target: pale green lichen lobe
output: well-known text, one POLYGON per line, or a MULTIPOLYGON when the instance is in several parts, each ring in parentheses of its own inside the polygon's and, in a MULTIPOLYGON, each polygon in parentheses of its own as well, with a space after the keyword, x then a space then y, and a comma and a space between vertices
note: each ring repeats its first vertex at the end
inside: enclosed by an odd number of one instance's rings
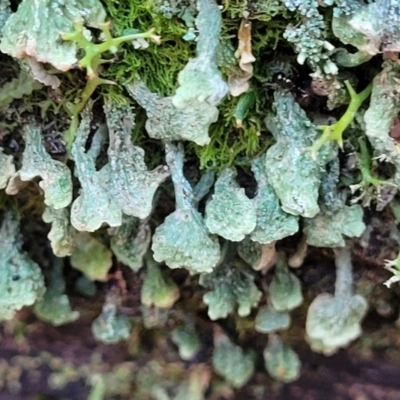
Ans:
POLYGON ((224 262, 218 266, 209 274, 202 274, 200 278, 200 284, 209 290, 203 297, 203 301, 208 307, 208 314, 211 320, 215 320, 225 318, 234 311, 237 304, 239 316, 244 317, 250 314, 252 308, 257 306, 261 298, 262 294, 258 289, 254 282, 254 277, 241 264, 235 265, 224 262))
POLYGON ((181 140, 185 140, 192 141, 198 145, 203 146, 209 143, 210 139, 208 131, 211 124, 217 121, 218 117, 218 108, 205 102, 199 103, 183 109, 179 109, 175 107, 172 101, 172 97, 161 97, 151 92, 141 81, 126 86, 128 93, 146 110, 147 118, 145 125, 147 132, 151 138, 170 141, 181 140))
POLYGON ((52 158, 46 151, 43 141, 40 127, 34 123, 30 123, 25 126, 24 131, 25 149, 23 153, 22 168, 18 171, 21 181, 29 181, 37 177, 42 178, 38 185, 44 190, 44 201, 46 205, 56 209, 60 209, 68 206, 72 200, 72 182, 71 173, 68 167, 61 162, 52 158))
POLYGON ((257 191, 254 200, 256 211, 257 221, 255 229, 251 232, 250 236, 251 240, 264 244, 268 244, 294 234, 299 230, 298 217, 287 213, 281 209, 279 200, 273 188, 268 182, 268 178, 265 167, 265 155, 252 161, 252 170, 257 182, 257 191))
POLYGON ((305 113, 295 101, 291 94, 282 90, 277 90, 274 95, 274 106, 277 114, 266 117, 267 126, 277 142, 267 150, 265 163, 265 167, 269 181, 280 200, 284 211, 291 214, 311 218, 319 212, 318 199, 318 193, 322 175, 322 166, 332 158, 331 149, 325 148, 320 152, 318 160, 313 158, 309 148, 319 135, 318 129, 307 117, 305 113))
POLYGON ((323 208, 319 214, 312 219, 306 219, 305 223, 304 232, 307 237, 307 243, 310 245, 320 247, 345 247, 345 237, 360 237, 365 230, 366 226, 363 221, 363 208, 359 205, 354 205, 350 206, 342 205, 342 207, 334 211, 330 211, 325 208, 323 208))
POLYGON ((271 303, 275 310, 280 311, 289 311, 300 306, 303 301, 303 297, 301 289, 301 284, 299 279, 294 274, 290 272, 284 254, 280 253, 278 256, 274 276, 269 287, 270 299, 271 303))
POLYGON ((109 143, 108 152, 110 179, 109 178, 110 191, 116 201, 124 214, 142 219, 148 217, 152 211, 154 195, 159 186, 169 175, 168 167, 164 166, 159 166, 149 172, 144 160, 144 150, 132 143, 131 137, 134 124, 134 116, 130 106, 127 104, 114 104, 110 101, 106 101, 104 109, 106 115, 109 134, 109 143))
POLYGON ((7 155, 4 153, 2 148, 0 146, 0 189, 2 189, 6 188, 8 181, 15 173, 15 167, 12 155, 7 155))
POLYGON ((255 367, 254 363, 255 355, 250 351, 244 351, 241 347, 234 345, 224 334, 217 334, 214 340, 214 349, 212 361, 215 371, 222 376, 235 388, 239 388, 245 385, 250 379, 254 372, 255 367))
POLYGON ((75 162, 75 174, 78 178, 81 184, 81 188, 79 196, 74 200, 71 210, 71 222, 74 228, 80 231, 92 232, 100 228, 104 222, 112 227, 120 226, 122 222, 122 212, 115 198, 108 189, 109 179, 109 175, 108 164, 99 171, 96 170, 96 159, 92 157, 90 153, 85 150, 86 143, 90 133, 90 116, 89 112, 85 111, 82 118, 71 152, 75 162))
POLYGON ((16 212, 11 209, 5 213, 0 230, 0 250, 1 254, 0 263, 0 292, 4 294, 0 298, 0 321, 9 320, 13 318, 16 312, 25 306, 29 306, 42 297, 45 291, 44 279, 39 266, 32 260, 28 256, 25 252, 21 251, 22 244, 19 231, 20 223, 20 219, 16 212))
POLYGON ((146 275, 143 282, 141 290, 141 304, 147 307, 170 308, 172 307, 179 297, 179 289, 173 280, 164 273, 162 271, 160 267, 151 257, 147 257, 146 262, 146 275))
POLYGON ((103 307, 102 313, 93 322, 91 327, 93 336, 98 340, 106 344, 114 344, 129 338, 131 330, 131 324, 127 317, 118 314, 116 306, 111 303, 106 303, 103 307))
POLYGON ((122 220, 122 226, 115 228, 110 228, 108 231, 111 236, 110 245, 113 252, 119 261, 136 272, 143 266, 143 259, 149 248, 151 243, 151 230, 147 220, 140 220, 135 217, 124 216, 122 220))
POLYGON ((200 349, 201 344, 199 336, 194 328, 193 324, 185 324, 187 325, 180 326, 174 329, 171 334, 171 338, 174 343, 178 348, 179 354, 182 359, 186 361, 193 359, 196 355, 200 349))
POLYGON ((87 232, 76 232, 74 236, 75 247, 70 259, 71 266, 80 271, 88 278, 92 280, 106 281, 108 272, 112 265, 112 254, 108 247, 103 244, 89 233, 87 232))
POLYGON ((366 299, 360 295, 354 295, 352 288, 353 283, 352 272, 352 268, 349 249, 345 248, 336 252, 336 271, 337 271, 334 295, 326 293, 319 294, 313 301, 308 310, 306 324, 306 339, 310 344, 313 351, 329 355, 333 354, 341 348, 345 347, 352 341, 360 336, 362 332, 361 326, 361 322, 365 315, 368 307, 366 299))
POLYGON ((190 107, 196 104, 206 102, 212 106, 218 105, 228 92, 228 86, 222 78, 221 74, 218 70, 216 59, 219 41, 222 25, 221 11, 215 0, 197 0, 197 7, 199 11, 196 21, 196 27, 198 31, 197 46, 197 57, 190 59, 188 63, 178 75, 178 80, 179 86, 172 100, 175 107, 180 108, 190 107))
POLYGON ((288 329, 291 323, 291 319, 290 314, 286 311, 278 311, 273 308, 271 304, 260 308, 256 316, 255 323, 255 331, 266 334, 272 333, 288 329))
POLYGON ((51 228, 47 236, 50 242, 51 247, 55 256, 60 257, 70 256, 72 254, 75 245, 74 240, 74 228, 70 224, 70 214, 67 208, 57 210, 51 207, 47 207, 42 215, 43 221, 47 223, 51 223, 51 228))
POLYGON ((226 168, 219 176, 215 184, 214 193, 206 206, 205 217, 205 222, 208 229, 211 233, 216 234, 228 240, 237 242, 243 240, 245 236, 253 231, 256 226, 256 210, 253 201, 246 196, 244 188, 241 188, 236 181, 237 171, 232 168, 226 168))
POLYGON ((54 258, 53 261, 51 276, 49 285, 42 299, 35 303, 34 310, 36 315, 42 320, 50 323, 55 326, 59 326, 65 324, 70 323, 78 319, 81 314, 77 311, 72 311, 68 296, 65 293, 65 283, 63 275, 63 263, 61 259, 54 258))
POLYGON ((210 235, 207 229, 202 216, 198 211, 194 196, 192 187, 186 179, 183 174, 184 155, 182 146, 176 146, 170 143, 166 143, 166 160, 171 172, 173 182, 175 191, 176 205, 176 209, 172 214, 168 215, 162 224, 157 227, 153 237, 152 249, 154 253, 154 259, 159 262, 164 262, 171 268, 186 268, 192 273, 211 272, 218 262, 220 258, 220 247, 217 238, 210 235))
POLYGON ((281 382, 288 383, 295 381, 299 378, 301 370, 301 362, 296 352, 289 346, 281 341, 281 339, 276 335, 270 335, 267 347, 264 350, 263 355, 266 369, 271 377, 281 382))

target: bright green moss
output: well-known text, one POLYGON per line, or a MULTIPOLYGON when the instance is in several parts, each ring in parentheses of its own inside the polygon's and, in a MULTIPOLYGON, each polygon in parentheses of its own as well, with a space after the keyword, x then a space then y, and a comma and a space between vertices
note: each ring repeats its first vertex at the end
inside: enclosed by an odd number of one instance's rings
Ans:
POLYGON ((256 104, 250 107, 246 116, 242 123, 242 128, 237 128, 235 114, 236 106, 240 98, 234 98, 229 96, 219 105, 220 113, 220 117, 218 121, 210 127, 210 132, 211 142, 207 145, 202 147, 192 144, 189 145, 189 150, 195 154, 199 159, 201 169, 216 169, 219 171, 225 168, 235 165, 249 164, 251 159, 261 154, 267 147, 270 140, 266 133, 262 133, 262 119, 260 115, 256 115, 256 104))
POLYGON ((153 0, 103 0, 114 29, 117 35, 126 34, 128 30, 134 29, 140 31, 154 27, 157 34, 161 35, 162 45, 150 44, 149 48, 132 51, 132 45, 125 46, 119 54, 118 59, 111 64, 104 76, 115 81, 121 80, 131 82, 138 73, 150 90, 161 95, 171 95, 176 87, 177 74, 183 69, 190 57, 194 55, 195 42, 187 42, 182 38, 187 31, 185 23, 176 17, 168 19, 156 12, 153 0))
MULTIPOLYGON (((157 34, 161 35, 161 45, 152 44, 147 48, 133 51, 131 45, 125 46, 119 54, 118 58, 110 65, 102 76, 117 82, 132 82, 138 74, 152 92, 165 96, 173 94, 177 86, 177 75, 185 66, 190 57, 194 57, 195 41, 185 41, 183 37, 188 29, 183 20, 177 17, 167 18, 157 12, 156 2, 152 0, 141 1, 137 0, 103 0, 114 28, 116 36, 133 30, 144 31, 154 27, 157 34)), ((241 129, 236 128, 235 110, 240 98, 226 97, 219 107, 220 113, 218 121, 210 126, 211 142, 206 146, 188 145, 187 157, 198 158, 202 169, 214 168, 218 170, 235 165, 249 164, 250 160, 264 152, 270 141, 268 136, 261 132, 263 125, 262 119, 263 115, 258 112, 260 108, 265 108, 268 97, 264 90, 258 90, 255 95, 256 100, 249 109, 241 129)), ((263 75, 262 82, 268 82, 273 69, 265 68, 266 60, 272 59, 271 53, 282 39, 282 34, 287 24, 288 12, 281 6, 279 1, 271 1, 266 9, 244 0, 223 1, 223 30, 221 36, 221 45, 219 65, 225 77, 235 66, 236 62, 233 54, 237 46, 237 34, 240 23, 246 10, 250 12, 253 23, 253 52, 256 58, 255 69, 258 73, 257 80, 263 75), (271 19, 278 14, 279 18, 271 19), (229 50, 227 56, 225 50, 229 50)), ((143 115, 137 114, 137 124, 134 134, 134 142, 140 144, 149 140, 141 127, 144 123, 140 119, 143 115)), ((101 89, 112 96, 119 95, 117 87, 105 86, 101 89)))

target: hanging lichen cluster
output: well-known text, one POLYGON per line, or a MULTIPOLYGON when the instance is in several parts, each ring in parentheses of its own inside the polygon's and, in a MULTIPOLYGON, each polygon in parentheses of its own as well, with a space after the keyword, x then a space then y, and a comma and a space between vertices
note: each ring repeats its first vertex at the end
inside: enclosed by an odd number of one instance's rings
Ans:
MULTIPOLYGON (((176 305, 181 296, 179 282, 173 279, 170 269, 186 270, 186 277, 201 295, 211 322, 233 317, 247 318, 255 331, 268 335, 263 356, 268 374, 278 381, 291 382, 300 376, 302 362, 281 333, 292 326, 291 312, 303 304, 302 284, 293 268, 301 267, 309 247, 333 248, 336 261, 335 293, 320 293, 308 306, 304 337, 313 351, 329 356, 362 335, 361 323, 368 309, 366 298, 353 292, 351 249, 368 229, 363 213, 366 208, 382 211, 387 206, 397 210, 396 192, 400 186, 399 112, 400 108, 400 2, 267 0, 261 1, 169 0, 129 0, 21 1, 11 5, 5 0, 0 3, 0 60, 2 71, 0 94, 0 222, 0 320, 10 320, 25 306, 32 306, 37 317, 56 326, 79 320, 80 312, 72 310, 66 291, 64 268, 74 268, 82 274, 74 283, 83 293, 95 292, 94 281, 107 282, 111 272, 124 265, 143 278, 140 295, 143 324, 147 329, 164 326, 170 318, 179 322, 169 334, 183 361, 193 360, 201 347, 194 314, 177 312, 176 305)), ((258 354, 240 347, 219 327, 214 333, 213 367, 234 389, 244 386, 253 375, 258 354)), ((101 314, 92 322, 92 334, 108 345, 130 338, 133 320, 121 312, 125 290, 108 290, 101 314)), ((193 387, 168 398, 202 399, 207 386, 195 382, 193 387)), ((400 281, 400 257, 386 264, 394 275, 386 285, 400 281)))

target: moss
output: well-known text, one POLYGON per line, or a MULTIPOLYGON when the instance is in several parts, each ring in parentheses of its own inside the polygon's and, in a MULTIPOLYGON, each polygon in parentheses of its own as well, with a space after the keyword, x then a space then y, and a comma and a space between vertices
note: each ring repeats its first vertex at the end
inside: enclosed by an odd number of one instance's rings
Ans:
POLYGON ((151 43, 148 48, 132 51, 132 45, 125 46, 120 53, 118 59, 112 63, 103 76, 116 81, 132 81, 138 74, 151 90, 161 95, 171 95, 176 87, 177 74, 186 64, 188 60, 193 54, 195 42, 185 42, 182 38, 185 34, 187 29, 183 21, 175 17, 168 19, 157 13, 153 0, 103 0, 116 34, 120 35, 129 30, 135 29, 141 31, 155 27, 155 33, 161 35, 162 39, 161 46, 151 43))
POLYGON ((201 169, 212 169, 221 170, 226 167, 236 165, 249 164, 250 160, 260 154, 264 151, 269 141, 268 137, 262 131, 262 122, 260 116, 256 116, 255 110, 256 104, 249 110, 248 115, 243 122, 242 128, 236 128, 235 109, 239 99, 228 96, 220 106, 220 117, 218 121, 210 127, 210 132, 211 142, 207 145, 202 147, 192 144, 188 144, 189 153, 195 154, 199 159, 201 169))
MULTIPOLYGON (((141 1, 137 0, 103 0, 117 36, 132 29, 146 31, 153 26, 162 39, 161 45, 150 43, 149 48, 132 51, 132 45, 124 46, 116 59, 101 76, 119 82, 132 81, 138 74, 152 91, 165 96, 172 95, 175 91, 178 73, 183 69, 190 57, 194 55, 195 41, 186 42, 182 38, 188 30, 183 21, 177 17, 167 18, 158 13, 154 0, 141 1)), ((249 164, 250 160, 264 151, 270 140, 263 130, 263 115, 258 111, 269 106, 269 98, 263 89, 256 91, 256 102, 249 109, 241 129, 236 128, 235 110, 238 98, 227 97, 220 106, 220 118, 210 129, 211 143, 204 147, 191 144, 187 145, 187 159, 199 159, 201 169, 213 168, 220 170, 227 166, 249 164)), ((272 60, 272 54, 282 39, 282 35, 287 24, 288 12, 284 10, 278 1, 273 1, 263 8, 256 4, 243 0, 223 1, 223 11, 224 23, 221 41, 229 51, 231 60, 224 60, 220 68, 226 77, 233 67, 232 59, 237 43, 237 33, 240 23, 247 10, 250 12, 250 18, 255 19, 253 23, 253 52, 257 60, 255 64, 256 77, 254 81, 269 82, 274 71, 266 60, 272 60), (278 14, 279 18, 271 19, 278 14)), ((148 139, 144 131, 145 115, 138 110, 133 138, 136 145, 153 149, 151 164, 156 165, 163 157, 160 146, 148 139)), ((102 91, 118 100, 123 97, 121 88, 110 86, 104 87, 102 91)))

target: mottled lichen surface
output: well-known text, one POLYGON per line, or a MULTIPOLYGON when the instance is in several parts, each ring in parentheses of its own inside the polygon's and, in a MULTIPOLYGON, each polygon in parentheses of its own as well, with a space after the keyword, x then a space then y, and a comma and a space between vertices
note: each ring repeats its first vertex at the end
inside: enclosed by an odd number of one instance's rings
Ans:
MULTIPOLYGON (((397 311, 400 270, 399 252, 400 124, 399 0, 262 1, 168 0, 55 0, 0 1, 0 280, 0 320, 6 321, 1 333, 13 332, 18 341, 37 319, 43 321, 43 332, 67 332, 83 323, 87 340, 117 349, 129 348, 129 355, 117 372, 101 368, 83 374, 92 399, 123 398, 130 395, 138 399, 273 398, 278 386, 258 382, 263 373, 280 382, 293 383, 309 365, 310 350, 328 356, 345 349, 369 349, 366 339, 378 324, 362 323, 376 314, 393 327, 397 311), (132 376, 128 389, 117 380, 132 376), (336 258, 336 285, 332 264, 333 254, 336 258), (145 354, 139 369, 135 360, 145 354)), ((52 386, 63 381, 68 372, 51 377, 52 386)))

